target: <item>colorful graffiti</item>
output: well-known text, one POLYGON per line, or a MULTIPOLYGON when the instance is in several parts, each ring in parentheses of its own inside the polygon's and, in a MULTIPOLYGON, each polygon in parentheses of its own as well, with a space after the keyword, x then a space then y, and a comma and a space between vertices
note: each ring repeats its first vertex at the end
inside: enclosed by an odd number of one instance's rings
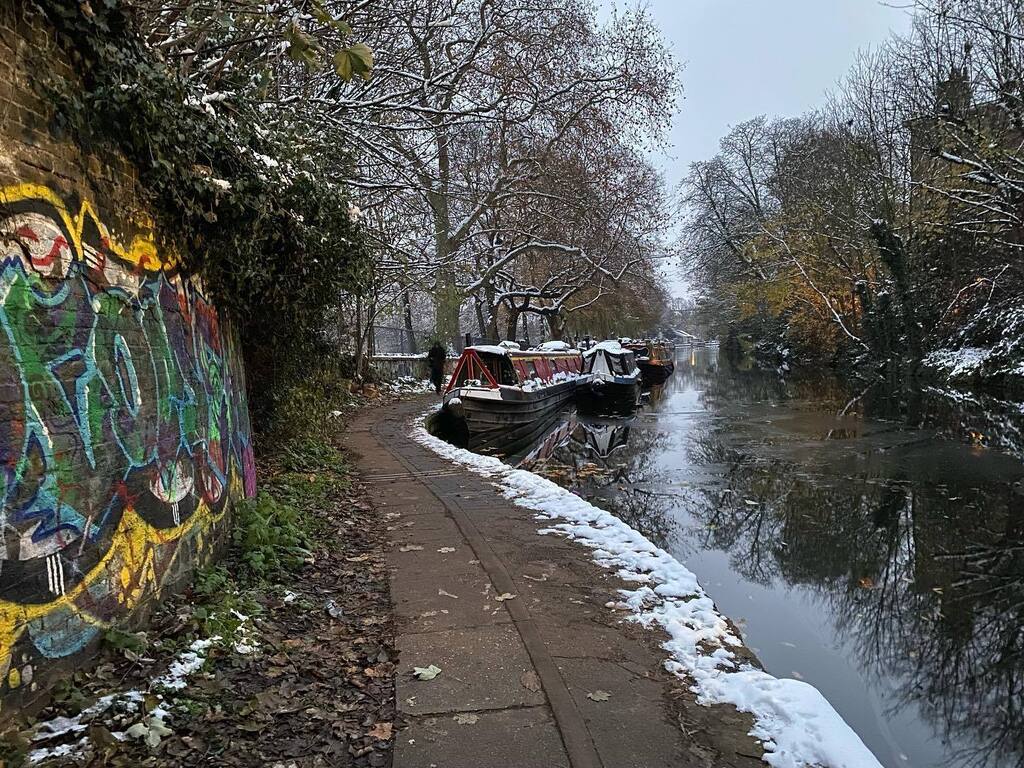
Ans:
POLYGON ((78 654, 110 623, 123 620, 173 577, 196 564, 211 548, 211 533, 231 496, 254 494, 255 480, 243 375, 234 337, 193 281, 177 276, 172 259, 162 261, 151 237, 136 234, 126 243, 108 231, 87 201, 72 208, 45 186, 27 184, 0 188, 0 495, 0 678, 9 689, 29 684, 34 663, 78 654))

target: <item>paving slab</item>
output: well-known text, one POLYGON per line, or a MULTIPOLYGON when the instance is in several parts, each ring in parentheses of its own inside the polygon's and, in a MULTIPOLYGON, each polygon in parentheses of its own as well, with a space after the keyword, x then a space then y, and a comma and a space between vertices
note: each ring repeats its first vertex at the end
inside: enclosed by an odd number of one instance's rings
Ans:
POLYGON ((474 713, 456 716, 452 715, 414 719, 400 735, 401 768, 487 768, 506 765, 518 768, 570 768, 570 762, 564 752, 559 732, 547 707, 527 708, 474 713), (452 742, 461 745, 457 753, 450 749, 452 742))
POLYGON ((399 544, 408 543, 430 543, 436 548, 447 546, 464 546, 465 542, 457 526, 452 519, 435 515, 414 514, 410 515, 399 512, 399 517, 393 519, 391 527, 392 540, 399 544))
POLYGON ((643 673, 642 668, 629 668, 612 661, 592 658, 563 658, 558 661, 559 669, 586 722, 605 765, 621 768, 687 768, 696 764, 686 755, 678 724, 673 723, 660 681, 643 673))
POLYGON ((398 640, 400 661, 396 691, 400 711, 416 715, 535 706, 545 704, 544 694, 532 683, 533 677, 524 679, 524 675, 533 671, 533 666, 519 633, 511 623, 430 633, 403 635, 398 640), (425 682, 412 676, 413 667, 428 667, 432 663, 443 671, 435 678, 425 682))

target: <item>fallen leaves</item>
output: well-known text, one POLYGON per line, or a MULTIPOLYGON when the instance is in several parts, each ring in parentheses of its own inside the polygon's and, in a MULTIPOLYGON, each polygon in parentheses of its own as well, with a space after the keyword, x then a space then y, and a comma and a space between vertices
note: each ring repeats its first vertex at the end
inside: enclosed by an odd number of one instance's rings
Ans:
POLYGON ((435 679, 441 672, 441 668, 431 663, 428 667, 413 667, 413 673, 419 680, 428 681, 435 679))
MULTIPOLYGON (((386 556, 389 545, 383 516, 360 498, 364 492, 336 467, 315 468, 317 493, 309 502, 326 528, 317 539, 315 556, 306 560, 301 571, 260 586, 245 597, 259 603, 257 630, 263 654, 239 654, 231 644, 211 659, 208 675, 197 676, 171 720, 162 718, 156 702, 143 701, 136 713, 120 713, 111 723, 90 722, 88 732, 97 765, 167 768, 203 768, 214 753, 223 768, 245 768, 256 764, 281 768, 343 766, 350 768, 380 768, 391 763, 389 751, 397 729, 395 723, 393 630, 386 556)), ((194 592, 171 599, 153 621, 152 665, 120 653, 86 680, 89 698, 108 694, 110 685, 141 686, 168 650, 177 648, 198 622, 194 592)), ((308 472, 260 476, 264 483, 306 487, 308 472)), ((229 553, 223 568, 232 570, 234 553, 229 553)))
POLYGON ((159 745, 163 738, 172 734, 172 730, 166 727, 162 719, 154 716, 145 721, 136 723, 125 731, 126 736, 133 739, 143 740, 151 749, 155 749, 159 745))
POLYGON ((456 552, 456 548, 452 547, 446 547, 442 547, 436 550, 439 553, 444 553, 442 554, 451 553, 456 552))
POLYGON ((518 596, 507 592, 506 592, 498 595, 494 598, 497 602, 502 602, 514 599, 518 596))
POLYGON ((604 702, 610 700, 610 695, 608 692, 601 690, 596 690, 587 694, 587 698, 596 702, 604 702))

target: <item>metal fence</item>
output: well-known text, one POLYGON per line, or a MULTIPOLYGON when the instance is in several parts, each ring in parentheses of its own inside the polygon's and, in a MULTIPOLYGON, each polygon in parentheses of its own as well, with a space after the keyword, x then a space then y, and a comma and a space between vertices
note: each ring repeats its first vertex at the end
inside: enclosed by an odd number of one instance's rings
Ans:
POLYGON ((428 334, 399 327, 391 327, 374 325, 371 330, 369 346, 372 354, 425 354, 430 345, 430 338, 428 334))

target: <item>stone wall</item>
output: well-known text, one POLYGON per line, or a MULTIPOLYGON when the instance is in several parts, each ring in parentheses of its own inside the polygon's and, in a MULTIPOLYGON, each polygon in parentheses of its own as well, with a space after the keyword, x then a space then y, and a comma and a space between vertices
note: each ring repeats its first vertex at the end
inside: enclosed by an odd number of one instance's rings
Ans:
MULTIPOLYGON (((423 380, 429 378, 429 365, 425 355, 375 355, 370 357, 370 365, 378 377, 386 381, 393 381, 400 378, 413 378, 423 380)), ((450 376, 459 357, 450 357, 446 359, 445 368, 446 376, 450 376)))
POLYGON ((32 78, 49 67, 70 71, 49 29, 20 2, 5 2, 0 10, 0 490, 3 500, 0 563, 0 703, 6 716, 42 697, 50 681, 85 663, 108 627, 138 625, 166 591, 182 584, 215 550, 232 499, 256 491, 244 380, 236 335, 196 282, 176 273, 174 257, 158 249, 134 169, 122 158, 96 155, 49 131, 52 113, 32 78))

